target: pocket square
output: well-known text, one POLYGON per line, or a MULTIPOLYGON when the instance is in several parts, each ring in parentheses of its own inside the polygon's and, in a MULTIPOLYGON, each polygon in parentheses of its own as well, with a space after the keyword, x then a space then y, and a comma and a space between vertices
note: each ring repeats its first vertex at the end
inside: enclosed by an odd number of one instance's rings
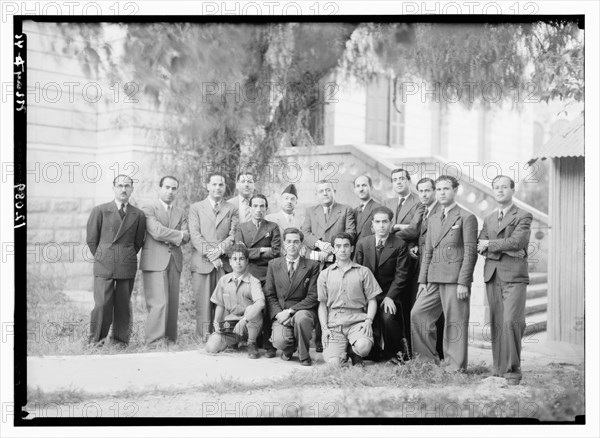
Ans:
POLYGON ((458 224, 454 225, 450 228, 453 229, 457 229, 461 226, 458 224))

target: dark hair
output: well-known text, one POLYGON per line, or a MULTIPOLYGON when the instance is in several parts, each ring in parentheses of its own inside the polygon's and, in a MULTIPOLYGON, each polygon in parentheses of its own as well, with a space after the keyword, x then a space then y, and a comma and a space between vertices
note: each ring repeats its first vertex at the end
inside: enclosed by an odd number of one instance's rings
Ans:
POLYGON ((253 199, 257 198, 262 199, 265 201, 265 207, 269 208, 268 207, 268 201, 265 195, 261 194, 255 194, 250 198, 249 203, 249 205, 251 208, 253 199))
POLYGON ((231 258, 233 254, 237 252, 241 252, 248 261, 249 257, 249 251, 247 247, 243 242, 239 241, 239 242, 234 243, 227 252, 228 256, 228 258, 231 258))
POLYGON ((387 214, 390 221, 392 221, 394 214, 392 210, 385 206, 381 206, 372 211, 372 216, 373 220, 376 214, 387 214))
POLYGON ((433 189, 435 190, 436 187, 435 182, 433 179, 426 177, 424 177, 419 180, 416 185, 417 191, 420 184, 423 184, 429 182, 431 183, 433 189))
POLYGON ((336 239, 347 239, 350 243, 350 245, 353 245, 353 240, 352 236, 348 233, 344 232, 339 232, 341 233, 337 233, 331 240, 331 244, 333 245, 336 239))
POLYGON ((285 242, 285 239, 288 234, 298 234, 300 237, 300 241, 303 242, 304 240, 304 235, 300 229, 293 227, 289 227, 283 230, 283 239, 285 242))
POLYGON ((206 182, 207 184, 210 183, 212 177, 215 176, 219 176, 223 178, 224 184, 226 181, 226 177, 224 173, 218 172, 213 172, 208 175, 206 182))
POLYGON ((240 171, 237 176, 236 181, 237 182, 239 182, 241 176, 248 175, 252 177, 254 183, 256 179, 254 173, 248 170, 244 170, 246 171, 240 171))
POLYGON ((116 183, 118 179, 124 177, 122 178, 127 178, 130 180, 131 184, 132 187, 134 183, 132 178, 128 175, 122 174, 118 174, 113 180, 113 186, 116 186, 116 183))
POLYGON ((171 179, 177 182, 177 189, 179 186, 179 182, 177 178, 173 176, 169 175, 165 176, 164 176, 160 179, 159 186, 160 187, 162 187, 165 180, 167 179, 171 179))
POLYGON ((355 185, 357 179, 363 177, 367 178, 369 186, 371 187, 373 186, 371 177, 367 175, 358 175, 354 180, 353 184, 355 185))
POLYGON ((508 176, 504 175, 498 175, 493 179, 491 184, 493 188, 495 182, 499 179, 502 178, 506 178, 509 180, 510 184, 510 188, 513 189, 515 188, 515 183, 513 179, 508 176))
POLYGON ((456 189, 459 185, 458 179, 454 177, 449 175, 442 175, 436 179, 435 183, 436 185, 440 182, 443 181, 447 181, 451 183, 452 187, 452 188, 456 189))
POLYGON ((406 179, 410 181, 411 179, 410 175, 407 170, 406 170, 402 168, 397 168, 391 171, 391 178, 393 178, 394 173, 398 173, 402 172, 406 174, 405 175, 406 179))

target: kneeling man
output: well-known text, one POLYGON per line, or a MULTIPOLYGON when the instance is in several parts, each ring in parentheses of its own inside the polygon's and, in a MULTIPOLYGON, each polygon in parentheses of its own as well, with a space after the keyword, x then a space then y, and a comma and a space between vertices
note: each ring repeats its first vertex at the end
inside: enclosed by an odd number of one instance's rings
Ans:
POLYGON ((353 365, 364 366, 362 358, 368 355, 374 343, 372 325, 377 309, 377 302, 376 298, 382 291, 371 271, 367 268, 351 261, 350 256, 354 249, 352 242, 352 236, 343 232, 334 236, 333 245, 336 262, 322 271, 318 278, 317 283, 319 307, 319 319, 321 323, 323 344, 324 350, 323 355, 326 362, 339 365, 342 361, 346 360, 346 353, 350 356, 353 365))
POLYGON ((225 275, 219 280, 210 301, 216 305, 214 321, 215 332, 209 336, 205 349, 209 353, 218 353, 230 346, 236 345, 241 341, 247 341, 248 351, 248 356, 256 360, 259 356, 256 340, 262 328, 262 312, 265 306, 265 298, 259 281, 248 272, 248 265, 249 253, 247 247, 242 244, 236 244, 232 247, 229 257, 230 264, 233 272, 225 275))
POLYGON ((270 261, 268 266, 265 289, 265 294, 269 309, 268 315, 272 315, 272 343, 275 348, 282 350, 281 360, 290 360, 297 346, 300 365, 310 366, 312 362, 309 351, 312 332, 317 321, 317 279, 320 268, 320 263, 300 256, 304 238, 303 232, 296 228, 286 228, 283 232, 283 238, 286 255, 270 261))

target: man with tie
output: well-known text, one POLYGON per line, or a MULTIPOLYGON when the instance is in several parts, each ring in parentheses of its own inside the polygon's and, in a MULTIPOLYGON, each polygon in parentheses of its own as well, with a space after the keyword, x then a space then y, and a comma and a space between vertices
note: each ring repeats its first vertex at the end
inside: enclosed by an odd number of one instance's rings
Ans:
POLYGON ((261 329, 265 299, 259 280, 252 276, 247 269, 249 253, 247 248, 241 243, 236 243, 230 248, 229 257, 232 272, 224 275, 219 280, 212 295, 211 300, 216 306, 213 326, 215 331, 210 335, 204 350, 209 353, 218 353, 231 346, 237 346, 240 341, 246 341, 249 359, 257 359, 259 355, 256 341, 261 329))
POLYGON ((266 220, 277 223, 280 229, 280 234, 282 235, 284 229, 292 227, 295 228, 301 228, 304 218, 304 217, 296 211, 296 206, 298 202, 298 193, 294 184, 289 184, 283 191, 280 198, 281 211, 277 213, 271 213, 265 217, 266 220))
MULTIPOLYGON (((356 234, 356 224, 353 210, 349 206, 335 202, 335 189, 332 182, 325 180, 317 181, 316 192, 320 204, 307 209, 302 229, 305 237, 304 242, 307 249, 307 258, 319 261, 322 268, 330 265, 334 260, 334 249, 331 242, 333 237, 340 232, 344 232, 351 236, 353 244, 356 234)), ((317 353, 323 351, 321 340, 321 324, 317 324, 315 340, 317 353)))
POLYGON ((238 211, 239 223, 242 223, 250 221, 252 217, 252 212, 250 204, 250 199, 254 193, 255 187, 255 179, 253 174, 247 169, 243 169, 238 175, 236 185, 238 195, 230 198, 227 202, 235 206, 238 211))
MULTIPOLYGON (((414 245, 409 251, 409 256, 418 261, 417 267, 420 267, 422 255, 424 251, 428 224, 428 219, 440 210, 440 206, 435 197, 435 182, 429 178, 422 178, 416 185, 420 201, 425 207, 423 214, 418 242, 418 245, 414 245)), ((443 350, 443 339, 445 322, 443 312, 436 323, 437 332, 436 351, 440 360, 444 359, 443 350)))
POLYGON ((272 321, 272 342, 274 346, 282 351, 281 359, 287 361, 291 359, 297 347, 300 364, 309 367, 312 363, 309 351, 312 332, 318 321, 317 316, 317 279, 319 272, 319 263, 300 256, 300 251, 304 238, 303 234, 299 229, 291 227, 284 230, 283 237, 286 255, 269 262, 266 283, 264 290, 272 321))
POLYGON ((409 259, 407 245, 402 239, 390 233, 393 216, 393 212, 388 207, 380 206, 373 211, 372 226, 376 235, 364 237, 358 241, 354 261, 372 271, 383 293, 377 296, 377 311, 373 327, 375 344, 372 352, 375 360, 381 359, 396 364, 408 359, 408 344, 406 338, 410 333, 404 331, 402 308, 400 297, 405 292, 407 280, 409 259))
POLYGON ((377 309, 377 297, 382 291, 371 271, 367 268, 351 261, 351 254, 353 250, 352 236, 347 233, 341 232, 336 235, 333 241, 336 257, 336 261, 329 267, 321 271, 317 280, 317 286, 319 306, 318 310, 322 333, 324 350, 323 355, 326 363, 337 365, 341 364, 349 356, 354 366, 364 366, 363 358, 368 355, 374 343, 372 325, 377 309))
POLYGON ((93 208, 87 223, 87 244, 94 257, 94 307, 91 313, 89 344, 100 345, 104 344, 112 323, 112 340, 127 345, 130 339, 132 318, 131 299, 137 267, 137 254, 143 245, 146 232, 146 219, 143 211, 128 203, 133 190, 133 181, 128 175, 118 175, 113 181, 114 200, 93 208))
MULTIPOLYGON (((401 238, 411 247, 418 244, 419 231, 421 227, 421 223, 424 207, 421 203, 418 198, 411 190, 411 181, 410 174, 404 169, 399 168, 393 170, 391 174, 391 179, 394 191, 397 193, 398 197, 386 200, 383 204, 394 212, 393 226, 392 231, 396 236, 401 238)), ((418 286, 419 265, 415 259, 409 257, 409 267, 408 282, 405 294, 402 294, 401 299, 405 332, 410 334, 410 312, 415 302, 418 286)), ((412 341, 410 335, 408 340, 411 353, 412 351, 412 341)))
POLYGON ((146 321, 146 340, 147 344, 166 338, 168 342, 176 342, 180 283, 183 259, 181 246, 190 240, 188 225, 188 220, 182 208, 173 205, 179 186, 179 182, 174 176, 164 176, 159 183, 158 199, 142 208, 146 217, 147 234, 141 255, 140 266, 142 272, 145 298, 148 314, 146 321))
POLYGON ((470 311, 470 289, 477 257, 477 220, 474 215, 456 204, 455 199, 459 184, 457 179, 451 176, 442 175, 435 181, 437 201, 441 204, 441 211, 429 218, 425 249, 420 270, 418 296, 411 313, 413 345, 414 353, 424 359, 439 362, 435 349, 437 335, 436 322, 443 311, 445 317, 443 348, 445 360, 450 370, 466 370, 468 363, 468 327, 470 311))
POLYGON ((214 307, 210 301, 210 297, 219 279, 227 272, 232 272, 226 254, 229 248, 233 243, 238 222, 238 211, 233 205, 223 200, 223 196, 225 192, 225 176, 220 173, 213 173, 208 176, 207 185, 208 196, 204 200, 190 205, 189 218, 189 229, 192 245, 191 271, 192 275, 192 289, 194 293, 196 305, 196 334, 201 342, 205 342, 211 330, 214 312, 214 307))
MULTIPOLYGON (((243 242, 249 250, 249 271, 251 275, 258 279, 263 287, 266 280, 267 269, 269 261, 279 257, 281 248, 281 238, 278 225, 264 219, 268 206, 267 198, 261 194, 256 194, 251 197, 250 202, 252 216, 250 221, 238 225, 236 233, 236 243, 243 242)), ((276 351, 269 340, 271 336, 271 320, 268 314, 268 309, 265 305, 262 331, 263 329, 262 345, 266 351, 265 355, 269 358, 275 357, 276 351)))
POLYGON ((361 202, 354 210, 356 221, 356 243, 363 237, 373 235, 372 224, 373 214, 374 210, 383 205, 373 200, 371 196, 372 184, 372 180, 368 175, 363 175, 357 177, 354 181, 354 192, 361 202))
POLYGON ((490 317, 494 375, 505 377, 509 385, 518 385, 522 377, 520 364, 521 350, 521 342, 525 327, 526 288, 529 282, 527 254, 531 230, 532 215, 513 204, 513 197, 515 190, 515 183, 509 176, 499 175, 491 183, 499 208, 486 217, 479 237, 478 252, 485 256, 484 277, 490 310, 490 317))

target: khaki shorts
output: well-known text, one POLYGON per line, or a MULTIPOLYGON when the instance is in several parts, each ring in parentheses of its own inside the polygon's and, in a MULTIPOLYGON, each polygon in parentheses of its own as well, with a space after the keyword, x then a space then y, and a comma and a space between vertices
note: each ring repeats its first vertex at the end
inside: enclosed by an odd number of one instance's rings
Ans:
POLYGON ((329 315, 327 325, 331 332, 331 336, 327 338, 324 335, 322 339, 323 347, 323 357, 326 362, 329 359, 337 357, 343 360, 347 360, 347 349, 348 345, 353 345, 360 339, 366 339, 373 345, 374 341, 373 336, 367 336, 362 329, 360 331, 360 326, 367 317, 367 314, 360 309, 356 310, 350 309, 344 309, 342 310, 332 310, 329 315))

